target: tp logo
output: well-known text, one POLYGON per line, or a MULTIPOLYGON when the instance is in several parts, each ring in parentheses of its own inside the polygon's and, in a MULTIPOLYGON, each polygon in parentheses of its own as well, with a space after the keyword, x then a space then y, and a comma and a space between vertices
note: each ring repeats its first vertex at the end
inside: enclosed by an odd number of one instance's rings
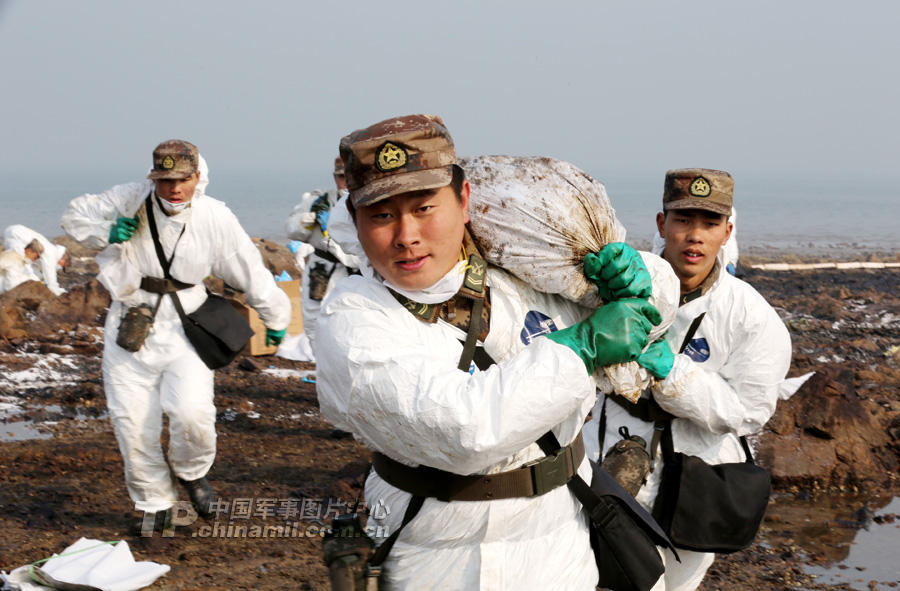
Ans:
POLYGON ((174 537, 175 529, 176 526, 188 526, 192 524, 197 520, 198 515, 189 501, 176 501, 172 508, 165 513, 165 520, 164 524, 156 524, 157 512, 145 512, 143 518, 141 526, 141 537, 153 537, 154 531, 161 531, 161 537, 174 537))

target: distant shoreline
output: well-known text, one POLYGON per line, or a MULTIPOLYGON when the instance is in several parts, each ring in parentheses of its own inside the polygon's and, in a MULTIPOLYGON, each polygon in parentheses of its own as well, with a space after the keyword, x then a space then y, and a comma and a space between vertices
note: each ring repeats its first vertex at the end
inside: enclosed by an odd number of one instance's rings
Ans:
MULTIPOLYGON (((754 266, 759 264, 774 263, 802 264, 864 262, 869 263, 900 263, 900 250, 895 250, 861 247, 852 245, 795 247, 781 248, 751 245, 747 245, 739 240, 739 252, 742 265, 747 266, 754 266)), ((649 240, 628 240, 629 244, 639 250, 648 250, 652 247, 649 240)))
MULTIPOLYGON (((854 263, 874 263, 877 265, 864 265, 855 268, 886 268, 881 263, 887 264, 887 268, 896 268, 895 264, 900 263, 900 252, 883 249, 869 249, 849 245, 837 247, 779 248, 739 244, 739 248, 741 265, 751 268, 761 265, 777 264, 802 265, 806 268, 810 265, 826 265, 822 268, 834 267, 839 264, 854 263)), ((651 243, 647 240, 627 240, 628 244, 639 250, 650 251, 651 243)), ((272 242, 286 245, 290 240, 264 238, 272 242)), ((65 236, 68 241, 72 239, 63 234, 51 239, 56 244, 65 236)))

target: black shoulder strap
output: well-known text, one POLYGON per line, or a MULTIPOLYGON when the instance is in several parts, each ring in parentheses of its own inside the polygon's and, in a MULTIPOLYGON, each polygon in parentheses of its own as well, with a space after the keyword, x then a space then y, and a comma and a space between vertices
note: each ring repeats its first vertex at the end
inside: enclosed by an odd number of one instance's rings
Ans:
MULTIPOLYGON (((667 462, 671 462, 673 453, 672 446, 672 420, 669 418, 656 421, 653 430, 653 436, 650 440, 650 469, 652 470, 653 466, 656 462, 656 452, 661 440, 663 447, 663 457, 667 462), (666 440, 665 435, 668 435, 668 451, 666 448, 666 440)), ((696 317, 689 327, 685 334, 678 352, 682 354, 687 347, 707 313, 704 312, 696 317)), ((650 403, 656 406, 656 401, 651 398, 650 403)), ((603 453, 602 447, 599 453, 603 453)))
MULTIPOLYGON (((651 458, 652 458, 661 435, 662 450, 665 461, 670 462, 674 459, 674 449, 671 431, 671 420, 657 422, 652 444, 651 449, 651 458)), ((697 329, 705 315, 705 311, 695 318, 689 328, 681 346, 679 353, 683 353, 697 329)), ((740 436, 739 439, 746 456, 746 462, 755 464, 754 459, 745 436, 740 436)))
POLYGON ((601 408, 601 412, 598 424, 598 433, 599 451, 600 455, 598 459, 598 463, 602 463, 603 459, 603 450, 605 442, 606 416, 606 405, 608 397, 605 393, 601 408))
MULTIPOLYGON (((651 468, 653 467, 656 457, 656 450, 660 443, 662 437, 662 446, 664 461, 671 462, 674 454, 671 435, 671 419, 665 420, 660 420, 656 422, 650 446, 651 468)), ((686 333, 679 350, 679 354, 683 353, 696 332, 706 313, 704 311, 693 320, 686 333)), ((656 402, 651 399, 654 404, 656 402)))
POLYGON ((482 317, 482 311, 484 303, 483 298, 473 299, 473 305, 470 319, 468 332, 464 343, 463 350, 458 367, 462 371, 468 372, 471 363, 476 353, 477 341, 481 329, 482 317))
POLYGON ((689 327, 684 339, 679 350, 679 353, 683 353, 696 331, 704 317, 707 312, 703 312, 694 319, 692 323, 689 327))
MULTIPOLYGON (((151 190, 145 201, 145 209, 147 214, 148 222, 156 253, 166 279, 172 279, 170 272, 170 267, 175 255, 175 249, 173 248, 172 258, 166 259, 159 239, 159 235, 152 206, 152 199, 153 191, 151 190)), ((182 227, 182 231, 179 236, 177 243, 183 235, 186 228, 186 224, 182 227)))
MULTIPOLYGON (((660 439, 660 434, 663 428, 663 422, 668 422, 673 416, 660 408, 652 398, 639 400, 637 404, 623 399, 618 399, 614 401, 627 410, 632 415, 646 421, 650 420, 655 422, 655 431, 650 445, 651 467, 660 439)), ((599 446, 602 462, 602 452, 605 442, 606 414, 606 402, 608 395, 604 395, 599 422, 598 435, 599 446)), ((705 315, 705 311, 695 318, 690 325, 681 345, 679 353, 683 353, 696 331, 705 315)))
MULTIPOLYGON (((174 279, 170 273, 170 268, 175 255, 175 248, 173 248, 172 256, 167 260, 165 256, 159 239, 159 235, 152 206, 152 199, 153 191, 146 197, 146 211, 150 230, 157 256, 166 279, 174 279)), ((185 322, 185 314, 179 298, 175 291, 170 292, 173 304, 183 323, 185 322)), ((186 229, 186 223, 176 241, 176 247, 186 229)), ((163 296, 160 295, 160 303, 163 296)))
MULTIPOLYGON (((593 517, 595 513, 602 503, 602 499, 577 472, 568 483, 569 488, 583 506, 589 516, 593 517)), ((536 441, 546 455, 550 455, 557 452, 561 447, 558 440, 552 431, 549 431, 536 441)))
POLYGON ((422 507, 424 503, 425 497, 414 495, 411 497, 400 526, 380 545, 369 560, 369 564, 373 566, 380 566, 386 559, 389 553, 404 527, 414 518, 422 507))

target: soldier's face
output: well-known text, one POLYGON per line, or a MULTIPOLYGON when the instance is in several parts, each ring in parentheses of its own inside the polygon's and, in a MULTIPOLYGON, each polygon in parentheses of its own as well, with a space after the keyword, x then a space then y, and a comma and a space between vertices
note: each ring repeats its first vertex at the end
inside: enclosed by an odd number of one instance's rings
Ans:
POLYGON ((338 190, 347 190, 346 178, 344 174, 333 174, 336 186, 338 190))
POLYGON ((727 241, 731 234, 733 225, 726 216, 705 210, 687 209, 683 210, 671 210, 666 213, 657 213, 657 223, 660 234, 665 240, 664 258, 670 263, 681 283, 682 292, 688 292, 699 286, 711 272, 720 249, 727 241))
POLYGON ((395 286, 411 291, 421 290, 432 286, 452 269, 459 260, 465 225, 468 221, 469 183, 465 181, 459 198, 450 186, 431 191, 419 191, 400 194, 356 210, 355 218, 359 240, 374 269, 385 279, 395 286))
POLYGON ((189 202, 192 198, 199 180, 200 174, 199 170, 189 176, 182 179, 155 179, 156 190, 159 197, 173 204, 184 203, 189 202))

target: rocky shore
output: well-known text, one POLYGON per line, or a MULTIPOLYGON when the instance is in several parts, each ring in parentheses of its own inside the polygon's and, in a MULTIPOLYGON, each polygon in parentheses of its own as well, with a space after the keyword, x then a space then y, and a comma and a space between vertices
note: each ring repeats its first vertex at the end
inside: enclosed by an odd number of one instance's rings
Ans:
MULTIPOLYGON (((218 456, 209 478, 230 511, 210 521, 197 520, 167 537, 134 538, 127 533, 134 516, 123 482, 121 459, 107 416, 100 369, 103 321, 110 297, 93 278, 96 268, 90 253, 67 241, 76 265, 60 279, 69 292, 56 299, 40 284, 28 283, 0 296, 0 467, 4 484, 0 489, 0 569, 7 570, 56 554, 81 537, 128 541, 137 559, 166 563, 173 568, 152 589, 329 589, 321 555, 320 524, 356 501, 369 460, 368 451, 352 439, 335 439, 317 409, 314 365, 275 357, 242 357, 216 373, 218 456)), ((820 269, 777 271, 754 269, 753 264, 778 260, 758 253, 743 257, 747 280, 771 302, 791 331, 794 353, 790 376, 817 372, 792 398, 780 402, 775 417, 754 440, 758 460, 772 472, 775 499, 756 543, 749 549, 717 560, 700 589, 740 591, 849 588, 817 582, 806 567, 831 563, 866 520, 838 510, 822 513, 820 549, 810 551, 797 543, 809 517, 779 509, 783 501, 807 500, 819 507, 835 493, 861 506, 883 507, 900 489, 900 269, 820 269)), ((273 272, 299 276, 285 247, 261 239, 258 244, 273 272)), ((896 262, 896 255, 883 254, 878 259, 896 262)))

